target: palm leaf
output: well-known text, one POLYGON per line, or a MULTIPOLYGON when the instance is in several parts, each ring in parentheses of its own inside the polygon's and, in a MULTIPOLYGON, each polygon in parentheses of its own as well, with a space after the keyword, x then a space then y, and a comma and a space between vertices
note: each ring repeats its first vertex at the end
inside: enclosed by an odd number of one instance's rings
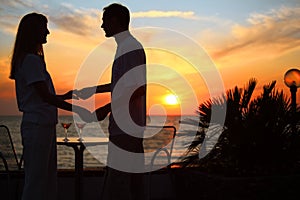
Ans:
POLYGON ((236 171, 233 173, 242 173, 241 169, 249 173, 266 173, 272 170, 278 166, 284 167, 286 162, 291 166, 296 166, 300 164, 297 160, 300 160, 300 139, 299 106, 295 115, 291 116, 290 101, 284 93, 275 89, 276 81, 273 81, 263 87, 263 92, 258 96, 252 100, 251 99, 257 83, 256 79, 250 79, 247 85, 243 88, 234 87, 232 90, 228 90, 226 94, 218 98, 210 99, 199 105, 199 109, 197 112, 199 115, 198 131, 193 142, 189 146, 186 155, 182 160, 185 166, 201 166, 207 170, 217 167, 216 170, 222 167, 228 171, 236 171), (208 129, 216 133, 220 132, 221 134, 218 138, 217 142, 207 155, 199 160, 199 153, 203 147, 204 138, 208 137, 208 129), (216 113, 226 113, 225 123, 222 125, 222 120, 211 119, 213 110, 216 113), (293 117, 296 121, 296 125, 291 124, 293 117), (268 169, 264 172, 262 172, 263 169, 268 169))

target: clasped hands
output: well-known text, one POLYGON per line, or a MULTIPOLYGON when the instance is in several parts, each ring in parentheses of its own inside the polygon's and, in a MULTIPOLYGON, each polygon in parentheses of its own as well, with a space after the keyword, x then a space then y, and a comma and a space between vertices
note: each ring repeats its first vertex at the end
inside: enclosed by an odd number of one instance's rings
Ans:
MULTIPOLYGON (((83 121, 88 122, 95 122, 104 120, 105 118, 111 110, 111 104, 109 103, 105 105, 101 107, 100 107, 93 112, 91 112, 88 110, 82 107, 73 105, 73 111, 78 114, 83 121)), ((66 95, 70 98, 78 100, 80 99, 84 100, 87 99, 96 93, 96 87, 89 87, 79 90, 72 90, 66 93, 65 95, 66 95)))

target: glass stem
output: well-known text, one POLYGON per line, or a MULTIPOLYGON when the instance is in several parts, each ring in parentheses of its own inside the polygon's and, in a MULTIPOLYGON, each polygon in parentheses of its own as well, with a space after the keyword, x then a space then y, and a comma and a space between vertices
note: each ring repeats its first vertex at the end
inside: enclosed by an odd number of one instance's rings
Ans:
POLYGON ((69 138, 68 137, 67 129, 65 127, 65 139, 69 138))

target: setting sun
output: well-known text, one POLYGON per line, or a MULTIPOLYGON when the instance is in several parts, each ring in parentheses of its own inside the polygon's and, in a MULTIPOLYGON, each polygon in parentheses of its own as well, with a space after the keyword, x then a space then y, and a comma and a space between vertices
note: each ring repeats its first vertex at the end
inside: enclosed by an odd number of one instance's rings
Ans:
POLYGON ((177 105, 179 103, 177 99, 177 96, 173 94, 169 94, 165 96, 164 99, 165 104, 172 105, 177 105))

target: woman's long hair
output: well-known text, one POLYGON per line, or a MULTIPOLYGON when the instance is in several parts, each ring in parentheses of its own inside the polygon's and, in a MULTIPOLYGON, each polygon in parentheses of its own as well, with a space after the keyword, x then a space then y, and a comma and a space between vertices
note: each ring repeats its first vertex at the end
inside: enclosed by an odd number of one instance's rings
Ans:
POLYGON ((44 15, 36 13, 32 13, 25 15, 20 21, 18 29, 14 46, 12 58, 11 63, 11 70, 9 78, 11 79, 15 79, 15 74, 17 70, 18 67, 20 67, 24 59, 25 55, 30 53, 33 54, 39 55, 44 61, 44 56, 43 49, 42 45, 40 41, 41 35, 41 27, 46 24, 47 24, 48 20, 47 19, 44 15))

